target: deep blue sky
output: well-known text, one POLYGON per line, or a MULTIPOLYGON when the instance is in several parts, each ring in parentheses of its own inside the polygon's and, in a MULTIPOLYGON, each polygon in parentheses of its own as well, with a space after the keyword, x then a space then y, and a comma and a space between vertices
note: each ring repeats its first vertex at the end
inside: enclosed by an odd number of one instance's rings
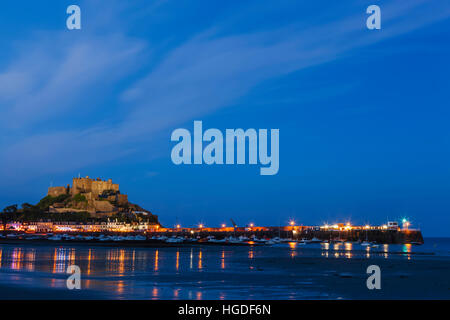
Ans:
POLYGON ((0 205, 37 201, 44 196, 49 185, 65 185, 77 174, 114 179, 131 200, 158 214, 163 225, 204 223, 212 227, 233 218, 239 224, 279 225, 292 218, 304 225, 340 222, 383 224, 388 219, 407 217, 428 236, 450 236, 450 157, 449 102, 450 4, 447 0, 373 1, 137 1, 70 1, 9 2, 2 5, 0 12, 0 205), (259 176, 259 166, 176 166, 170 161, 171 131, 181 127, 192 129, 193 120, 202 120, 204 128, 280 128, 280 170, 277 176, 259 176), (82 9, 82 31, 68 31, 65 26, 66 7, 77 3, 82 9), (367 31, 365 9, 372 4, 381 5, 382 30, 367 31))

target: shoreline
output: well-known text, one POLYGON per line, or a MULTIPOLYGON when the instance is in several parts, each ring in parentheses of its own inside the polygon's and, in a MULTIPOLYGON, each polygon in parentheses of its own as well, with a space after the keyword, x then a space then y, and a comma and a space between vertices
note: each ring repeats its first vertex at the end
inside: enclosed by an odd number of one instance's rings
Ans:
MULTIPOLYGON (((27 299, 149 299, 168 300, 189 298, 189 292, 196 294, 201 291, 201 300, 214 300, 222 296, 224 300, 243 299, 263 299, 268 297, 275 300, 298 299, 322 299, 326 300, 349 299, 449 299, 449 279, 445 275, 450 263, 450 257, 435 256, 431 259, 385 259, 376 254, 367 259, 359 256, 349 259, 342 255, 338 258, 303 254, 291 256, 287 247, 280 247, 280 254, 268 247, 262 247, 263 251, 250 258, 245 248, 225 255, 225 268, 221 269, 220 265, 222 249, 214 245, 214 250, 203 250, 203 263, 200 268, 198 252, 203 249, 196 247, 193 269, 189 265, 190 250, 159 251, 159 256, 151 252, 144 254, 150 265, 136 264, 136 270, 127 269, 127 258, 133 257, 130 250, 124 256, 123 265, 125 269, 119 265, 119 255, 112 263, 106 254, 97 254, 95 259, 91 262, 91 273, 82 277, 82 291, 70 291, 65 288, 66 275, 64 271, 70 260, 57 260, 59 256, 54 254, 54 259, 63 266, 58 274, 47 266, 55 264, 51 260, 47 264, 41 259, 36 259, 42 263, 35 266, 34 286, 29 285, 30 272, 23 263, 21 270, 14 270, 7 267, 0 269, 0 296, 4 299, 18 298, 27 299), (370 264, 377 264, 382 270, 382 283, 381 290, 368 290, 366 286, 367 275, 366 270, 370 264), (154 260, 160 258, 160 263, 156 269, 154 260), (225 286, 217 286, 218 281, 225 282, 225 286), (46 285, 56 280, 51 288, 46 285), (196 285, 198 281, 202 283, 200 287, 196 285), (123 288, 114 291, 110 288, 123 288)), ((77 257, 82 269, 88 268, 87 252, 79 251, 77 257)), ((45 257, 45 252, 55 252, 51 247, 39 251, 41 257, 45 257)), ((40 242, 43 246, 50 245, 50 242, 40 242)), ((108 250, 107 246, 99 249, 108 250)))
MULTIPOLYGON (((25 245, 48 246, 54 247, 69 246, 100 247, 98 248, 184 248, 205 246, 212 247, 261 247, 284 248, 289 247, 289 242, 274 244, 276 245, 267 245, 263 243, 250 243, 246 242, 238 243, 231 243, 223 242, 219 243, 215 242, 195 242, 173 243, 168 243, 158 240, 132 241, 109 241, 87 240, 82 241, 72 240, 66 240, 56 241, 40 239, 39 240, 11 239, 0 239, 0 245, 25 245)), ((401 251, 389 251, 373 249, 370 254, 385 254, 401 256, 413 255, 418 256, 435 256, 435 252, 415 252, 411 251, 407 252, 401 251)), ((345 253, 349 251, 345 249, 328 249, 306 246, 302 246, 299 248, 314 249, 320 249, 324 251, 332 251, 336 253, 345 253)), ((358 250, 361 251, 365 251, 364 246, 358 250)), ((291 243, 295 243, 293 240, 291 243)))
POLYGON ((145 240, 139 241, 135 240, 113 241, 85 240, 80 241, 76 240, 62 240, 56 241, 41 239, 37 240, 33 239, 30 240, 26 239, 0 239, 0 244, 15 244, 52 245, 58 246, 59 245, 76 245, 89 246, 89 245, 101 247, 147 247, 151 248, 160 247, 183 247, 204 245, 211 246, 254 246, 252 245, 261 246, 265 244, 233 243, 229 243, 223 242, 219 243, 209 242, 195 242, 173 243, 169 243, 158 240, 145 240))

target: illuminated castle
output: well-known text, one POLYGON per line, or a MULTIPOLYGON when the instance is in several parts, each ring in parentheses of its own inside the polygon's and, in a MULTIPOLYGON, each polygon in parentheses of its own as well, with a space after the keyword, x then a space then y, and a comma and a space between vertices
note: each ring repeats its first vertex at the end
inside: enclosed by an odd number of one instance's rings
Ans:
POLYGON ((79 201, 69 201, 69 203, 57 203, 50 207, 50 212, 63 212, 86 211, 95 216, 108 216, 121 211, 128 203, 128 196, 120 193, 119 184, 114 184, 111 179, 107 180, 98 179, 92 179, 88 177, 82 178, 73 178, 72 186, 68 185, 65 187, 60 186, 56 187, 49 187, 47 195, 53 197, 57 197, 62 195, 66 195, 70 196, 70 199, 75 199, 74 196, 79 195, 83 197, 78 197, 79 201))

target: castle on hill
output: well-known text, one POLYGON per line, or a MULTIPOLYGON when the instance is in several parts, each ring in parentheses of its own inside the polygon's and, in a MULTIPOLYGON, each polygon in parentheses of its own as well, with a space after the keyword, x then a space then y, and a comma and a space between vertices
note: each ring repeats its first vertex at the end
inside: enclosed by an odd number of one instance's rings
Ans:
POLYGON ((47 196, 54 197, 61 197, 63 201, 55 203, 49 207, 49 212, 80 212, 87 211, 91 216, 96 217, 110 216, 116 213, 123 212, 144 211, 139 206, 129 203, 127 195, 120 193, 119 184, 112 183, 112 180, 92 179, 88 176, 84 178, 73 178, 72 182, 72 186, 68 185, 66 187, 60 186, 48 188, 47 196))

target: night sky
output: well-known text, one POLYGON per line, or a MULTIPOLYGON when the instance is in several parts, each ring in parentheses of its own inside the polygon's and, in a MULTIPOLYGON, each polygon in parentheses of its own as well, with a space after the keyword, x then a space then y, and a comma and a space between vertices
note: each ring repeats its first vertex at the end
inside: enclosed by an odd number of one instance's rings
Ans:
POLYGON ((157 214, 164 226, 205 224, 214 227, 234 220, 239 224, 273 225, 286 224, 291 219, 303 225, 343 222, 381 224, 406 217, 427 236, 450 236, 450 114, 449 105, 450 2, 445 0, 373 1, 143 1, 18 1, 3 3, 0 9, 0 208, 13 203, 36 202, 45 195, 49 186, 65 185, 78 175, 113 179, 130 200, 157 214), (178 128, 193 130, 193 120, 202 120, 204 128, 280 129, 280 167, 277 175, 263 176, 259 174, 260 165, 174 165, 171 160, 171 133, 178 128), (81 7, 82 30, 66 29, 66 7, 76 3, 81 7), (366 9, 371 3, 381 6, 381 30, 368 30, 366 9))

